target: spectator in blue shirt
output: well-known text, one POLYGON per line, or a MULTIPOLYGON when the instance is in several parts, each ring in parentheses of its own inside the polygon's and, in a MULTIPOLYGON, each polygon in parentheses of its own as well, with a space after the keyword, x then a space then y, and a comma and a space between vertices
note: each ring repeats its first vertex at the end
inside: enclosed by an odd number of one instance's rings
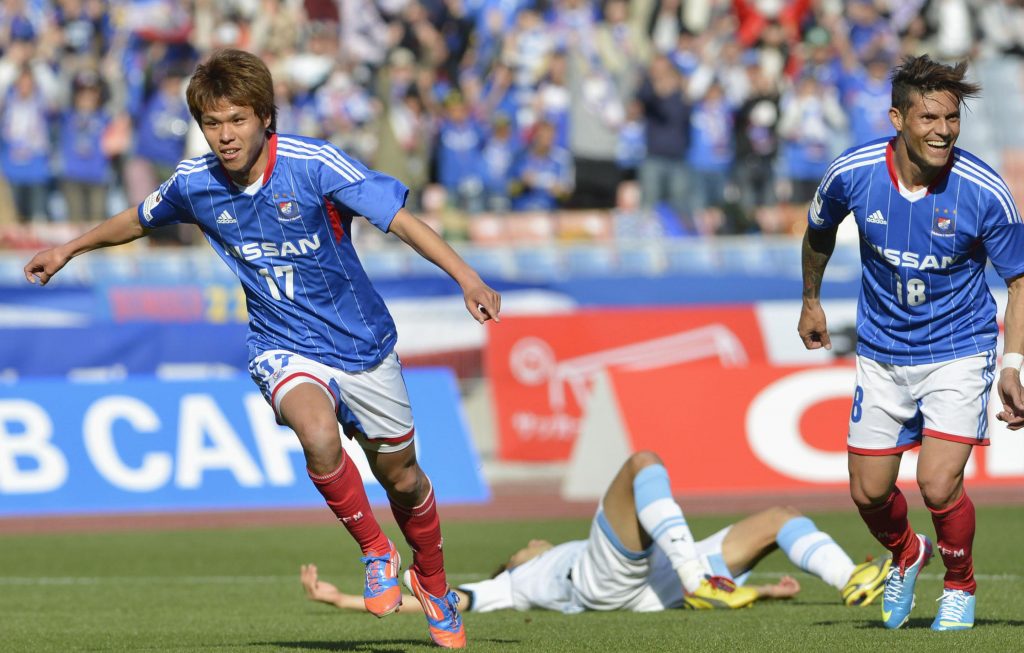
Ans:
POLYGON ((497 114, 493 119, 492 130, 483 149, 483 160, 485 168, 485 190, 487 211, 503 212, 512 208, 509 193, 509 186, 512 180, 513 165, 516 161, 520 150, 520 142, 513 128, 510 117, 505 114, 497 114))
POLYGON ((515 167, 512 184, 512 205, 514 210, 552 210, 558 208, 572 194, 575 175, 571 155, 566 149, 555 146, 555 128, 550 122, 540 121, 534 127, 528 150, 523 153, 515 167))
POLYGON ((809 75, 801 78, 797 83, 795 89, 783 96, 779 132, 783 142, 782 159, 785 163, 784 173, 789 180, 792 188, 789 200, 793 205, 805 205, 812 199, 821 178, 835 155, 843 131, 846 127, 846 118, 835 97, 834 89, 825 88, 816 77, 809 75))
MULTIPOLYGON (((145 101, 136 119, 135 140, 135 155, 151 164, 155 179, 160 180, 169 178, 183 157, 185 142, 191 119, 183 92, 184 72, 175 67, 166 70, 149 99, 145 101)), ((159 181, 146 187, 154 187, 159 181)))
POLYGON ((60 186, 65 200, 68 220, 77 223, 104 219, 108 215, 107 204, 108 185, 112 180, 112 170, 109 156, 104 147, 104 136, 113 119, 102 107, 103 89, 101 80, 95 72, 87 71, 79 74, 73 82, 72 95, 72 106, 62 114, 59 135, 59 142, 62 170, 60 186))
POLYGON ((20 70, 12 86, 7 92, 0 110, 0 167, 11 188, 18 217, 21 222, 45 222, 47 218, 47 194, 50 177, 50 144, 48 119, 50 115, 50 106, 39 87, 29 66, 25 65, 20 70))
POLYGON ((725 226, 721 221, 723 217, 721 210, 725 203, 726 186, 730 179, 734 158, 734 137, 733 112, 725 97, 723 87, 715 80, 709 87, 704 98, 694 105, 690 118, 690 141, 686 156, 693 180, 690 192, 693 214, 702 233, 715 233, 721 231, 725 226))
POLYGON ((437 177, 447 191, 449 204, 470 213, 480 212, 483 208, 484 184, 483 172, 484 168, 482 155, 484 140, 482 128, 471 115, 465 102, 458 93, 452 92, 445 101, 445 117, 439 128, 437 149, 437 177))

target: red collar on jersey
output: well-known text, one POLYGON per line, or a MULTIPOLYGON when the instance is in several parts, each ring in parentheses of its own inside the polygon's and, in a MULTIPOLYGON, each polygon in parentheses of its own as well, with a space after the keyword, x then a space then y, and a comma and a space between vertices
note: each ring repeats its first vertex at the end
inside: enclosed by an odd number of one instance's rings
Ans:
MULTIPOLYGON (((889 142, 886 148, 886 164, 892 184, 899 191, 899 182, 894 163, 894 144, 896 139, 892 138, 889 142)), ((954 154, 951 152, 946 164, 943 169, 939 172, 927 188, 927 194, 931 194, 934 190, 948 175, 954 163, 954 154)))
POLYGON ((263 175, 262 184, 268 184, 276 162, 277 138, 277 133, 271 133, 267 141, 268 153, 268 157, 266 167, 263 175))

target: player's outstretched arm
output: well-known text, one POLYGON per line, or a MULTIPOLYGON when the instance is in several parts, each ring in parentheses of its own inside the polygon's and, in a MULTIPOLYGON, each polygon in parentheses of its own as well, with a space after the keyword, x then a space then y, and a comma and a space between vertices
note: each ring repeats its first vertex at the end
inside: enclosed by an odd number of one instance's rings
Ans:
POLYGON ((1002 404, 1002 409, 997 415, 997 419, 1007 423, 1009 430, 1018 430, 1024 427, 1024 388, 1021 384, 1020 372, 1024 351, 1024 275, 1007 280, 1008 294, 1007 306, 1004 317, 1004 350, 1002 366, 997 387, 1002 404))
POLYGON ((136 207, 132 207, 115 215, 79 237, 62 245, 37 253, 24 268, 24 274, 27 281, 34 284, 38 280, 40 285, 44 285, 74 257, 95 249, 123 244, 135 240, 144 235, 145 231, 139 222, 136 207))
POLYGON ((344 593, 331 583, 319 579, 316 564, 305 564, 300 567, 300 579, 306 595, 309 600, 323 602, 341 609, 361 611, 366 611, 363 597, 344 593))
MULTIPOLYGON (((301 564, 300 571, 300 579, 306 595, 309 600, 326 603, 343 610, 366 611, 365 604, 362 596, 343 593, 335 585, 319 579, 316 564, 301 564)), ((403 593, 402 604, 406 605, 421 606, 415 597, 403 593)), ((463 606, 467 606, 467 595, 459 590, 455 590, 460 599, 460 608, 464 610, 463 606)))
POLYGON ((481 324, 489 320, 500 322, 499 316, 501 299, 499 294, 484 283, 474 269, 467 264, 437 233, 406 209, 402 207, 392 221, 389 230, 427 259, 449 274, 460 286, 464 294, 464 300, 471 315, 481 324))
POLYGON ((802 307, 798 325, 798 333, 806 349, 831 349, 830 336, 828 332, 825 314, 820 304, 820 291, 824 272, 835 246, 837 227, 820 230, 809 228, 805 232, 802 247, 802 260, 803 288, 802 307))

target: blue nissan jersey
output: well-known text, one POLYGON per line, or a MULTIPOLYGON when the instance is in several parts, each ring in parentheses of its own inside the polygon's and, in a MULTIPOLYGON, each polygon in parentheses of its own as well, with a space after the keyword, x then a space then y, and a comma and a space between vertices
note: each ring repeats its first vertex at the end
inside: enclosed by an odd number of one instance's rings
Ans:
POLYGON ((930 187, 914 194, 900 187, 893 163, 892 140, 879 139, 846 151, 832 163, 821 182, 808 212, 809 228, 824 229, 837 225, 852 211, 861 240, 862 282, 858 308, 858 354, 887 364, 916 365, 946 361, 994 350, 998 333, 995 304, 985 280, 984 270, 987 257, 1001 277, 1008 279, 1024 273, 1024 225, 1006 185, 994 171, 972 154, 955 147, 948 165, 930 187))
POLYGON ((353 372, 373 367, 387 356, 395 346, 396 328, 384 302, 371 284, 359 260, 350 237, 353 216, 360 215, 384 232, 404 204, 408 189, 396 179, 369 169, 326 141, 282 134, 270 136, 268 166, 259 187, 242 190, 231 181, 213 153, 181 162, 172 176, 138 208, 140 223, 147 228, 182 222, 196 223, 217 253, 241 280, 248 303, 250 358, 270 349, 284 349, 337 368, 353 372))

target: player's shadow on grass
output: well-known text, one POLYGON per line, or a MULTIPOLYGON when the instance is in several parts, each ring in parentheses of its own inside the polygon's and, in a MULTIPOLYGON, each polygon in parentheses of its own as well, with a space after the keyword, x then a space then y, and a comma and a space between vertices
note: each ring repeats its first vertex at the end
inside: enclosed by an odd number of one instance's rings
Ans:
MULTIPOLYGON (((251 642, 251 646, 269 646, 287 650, 330 651, 356 651, 360 653, 402 653, 423 650, 436 651, 437 647, 428 639, 407 640, 399 639, 383 642, 378 640, 320 641, 293 641, 251 642)), ((499 644, 520 644, 519 640, 474 637, 473 642, 485 642, 499 644)))

